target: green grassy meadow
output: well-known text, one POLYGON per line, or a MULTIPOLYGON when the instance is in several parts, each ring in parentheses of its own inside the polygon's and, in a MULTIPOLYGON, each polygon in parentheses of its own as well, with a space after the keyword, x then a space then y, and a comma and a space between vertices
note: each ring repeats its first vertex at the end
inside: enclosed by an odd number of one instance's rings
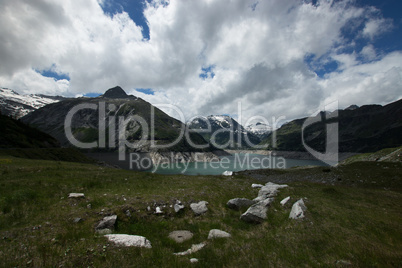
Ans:
POLYGON ((0 267, 268 267, 335 267, 338 260, 350 262, 353 267, 402 267, 402 171, 402 163, 372 162, 358 162, 329 169, 317 168, 270 171, 242 172, 232 177, 167 175, 128 171, 70 162, 24 159, 2 154, 0 158, 0 267), (240 197, 255 198, 259 190, 251 187, 251 183, 264 183, 281 176, 287 179, 288 188, 281 189, 273 204, 268 210, 268 219, 264 223, 257 225, 242 222, 239 218, 244 211, 232 211, 225 206, 230 198, 240 197), (119 247, 107 241, 105 237, 95 234, 94 227, 104 216, 118 214, 117 224, 113 233, 131 234, 145 236, 152 244, 152 249, 119 247), (306 218, 299 220, 288 219, 291 205, 300 198, 304 198, 307 207, 306 218), (178 244, 167 237, 173 230, 189 230, 195 234, 191 240, 178 244), (207 214, 195 216, 189 208, 189 203, 202 200, 209 201, 207 214), (220 229, 231 233, 232 238, 207 240, 209 229, 220 229), (204 241, 208 244, 201 250, 189 256, 174 256, 174 252, 184 251, 196 244, 204 241), (177 198, 186 205, 186 211, 176 214, 171 207, 177 198), (318 178, 335 177, 331 183, 308 182, 311 177, 318 178), (86 199, 69 199, 68 194, 72 192, 83 192, 86 199), (287 196, 291 196, 291 200, 284 208, 278 203, 287 196), (162 206, 163 215, 153 214, 156 205, 162 206), (199 263, 190 263, 189 258, 199 258, 199 263), (83 218, 82 222, 75 223, 74 218, 83 218), (132 217, 125 215, 128 209, 132 217), (153 211, 146 211, 149 205, 153 211))

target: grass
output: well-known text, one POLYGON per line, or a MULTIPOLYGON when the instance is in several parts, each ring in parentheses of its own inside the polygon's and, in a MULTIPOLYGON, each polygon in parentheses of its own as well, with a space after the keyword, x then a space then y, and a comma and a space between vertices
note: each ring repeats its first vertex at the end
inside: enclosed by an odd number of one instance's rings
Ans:
POLYGON ((402 218, 400 206, 402 200, 401 163, 359 162, 324 171, 322 167, 299 170, 275 171, 270 170, 240 173, 233 177, 208 176, 161 175, 103 168, 94 165, 58 161, 30 160, 1 155, 0 160, 0 267, 30 266, 35 267, 73 266, 86 267, 188 267, 190 258, 194 257, 200 260, 194 267, 309 267, 328 266, 333 267, 337 260, 347 260, 357 267, 402 267, 402 218), (247 224, 238 219, 244 211, 233 211, 226 208, 226 202, 233 197, 255 198, 259 190, 251 188, 251 184, 282 179, 287 179, 290 187, 282 189, 269 209, 266 222, 259 225, 247 224), (123 248, 116 246, 94 232, 94 227, 99 220, 109 214, 118 214, 118 222, 114 232, 146 236, 151 241, 153 249, 123 248), (171 253, 187 250, 193 244, 206 241, 209 229, 221 229, 232 234, 232 238, 209 241, 205 248, 189 256, 175 256, 171 253), (288 219, 291 203, 303 197, 308 208, 305 219, 297 221, 288 219), (167 237, 170 232, 181 229, 193 231, 193 239, 178 245, 167 237), (208 212, 201 216, 194 216, 189 208, 189 203, 202 200, 209 201, 208 212), (186 210, 178 215, 170 207, 178 198, 186 205, 186 210), (163 206, 164 215, 157 216, 147 210, 148 205, 154 209, 156 205, 163 206), (78 200, 67 198, 69 192, 83 192, 87 198, 78 200), (291 202, 283 208, 278 202, 287 196, 291 196, 291 202), (326 183, 302 180, 317 177, 326 178, 326 183), (77 224, 73 221, 77 216, 84 221, 77 224), (127 209, 131 214, 131 218, 126 215, 127 209), (337 178, 331 182, 330 177, 337 178))

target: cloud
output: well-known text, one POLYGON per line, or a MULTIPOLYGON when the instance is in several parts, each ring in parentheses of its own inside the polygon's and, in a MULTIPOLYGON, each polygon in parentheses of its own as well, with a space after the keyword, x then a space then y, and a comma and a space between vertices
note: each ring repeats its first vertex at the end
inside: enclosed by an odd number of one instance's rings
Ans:
POLYGON ((242 105, 244 118, 259 115, 268 117, 286 115, 289 119, 307 115, 328 100, 338 98, 344 107, 351 104, 384 103, 402 97, 399 92, 402 63, 400 52, 382 55, 373 44, 384 32, 393 30, 391 20, 382 17, 379 11, 371 7, 357 7, 352 0, 336 1, 318 1, 315 5, 307 1, 285 0, 280 1, 228 0, 186 1, 153 1, 147 4, 144 14, 150 28, 150 40, 143 40, 141 29, 131 19, 128 13, 105 14, 102 8, 109 3, 105 0, 40 0, 36 1, 20 0, 2 0, 2 22, 0 26, 0 86, 12 88, 22 93, 64 94, 70 96, 92 92, 100 92, 119 84, 130 94, 136 95, 154 104, 170 103, 181 107, 187 118, 196 115, 221 114, 239 114, 238 101, 242 105), (325 69, 325 62, 337 62, 338 68, 329 71, 322 77, 318 76, 311 67, 315 64, 325 69), (71 81, 48 78, 33 70, 45 71, 49 69, 60 74, 68 74, 71 81), (208 66, 213 66, 214 76, 200 77, 208 66), (153 95, 137 92, 136 88, 153 89, 153 95), (313 60, 312 65, 305 61, 308 55, 313 60))

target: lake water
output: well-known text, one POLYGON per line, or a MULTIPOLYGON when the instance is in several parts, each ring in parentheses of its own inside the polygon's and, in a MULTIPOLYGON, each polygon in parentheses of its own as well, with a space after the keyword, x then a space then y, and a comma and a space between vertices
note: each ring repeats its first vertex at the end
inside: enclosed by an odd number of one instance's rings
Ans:
POLYGON ((327 164, 317 160, 306 160, 286 159, 282 157, 276 157, 264 155, 252 154, 233 154, 235 155, 222 157, 220 162, 201 162, 179 163, 166 163, 158 166, 154 166, 151 172, 154 172, 160 174, 175 174, 198 175, 219 175, 226 171, 236 171, 249 170, 273 168, 289 168, 297 166, 308 166, 312 165, 317 166, 327 166, 327 164))
MULTIPOLYGON (((199 162, 177 163, 163 163, 152 166, 152 163, 147 153, 143 153, 140 157, 143 162, 143 166, 148 166, 146 170, 141 171, 152 172, 160 174, 175 174, 198 175, 219 175, 226 171, 236 171, 262 169, 275 168, 281 169, 294 167, 295 166, 327 166, 327 164, 317 160, 306 160, 286 159, 282 157, 277 157, 266 155, 237 153, 230 156, 221 157, 221 162, 199 162)), ((117 153, 103 153, 89 153, 88 156, 111 165, 124 169, 132 170, 142 170, 135 166, 137 165, 130 164, 130 155, 127 153, 125 161, 119 161, 117 153)))

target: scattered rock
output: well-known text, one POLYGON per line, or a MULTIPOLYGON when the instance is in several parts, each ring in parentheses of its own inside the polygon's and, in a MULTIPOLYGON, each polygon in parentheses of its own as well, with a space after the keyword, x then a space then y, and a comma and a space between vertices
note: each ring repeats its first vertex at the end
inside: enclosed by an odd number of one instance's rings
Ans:
POLYGON ((96 233, 100 235, 104 235, 111 234, 112 232, 112 230, 110 229, 99 229, 101 230, 96 230, 96 233))
POLYGON ((83 219, 78 217, 73 220, 74 223, 78 223, 83 222, 83 219))
POLYGON ((267 199, 260 201, 257 203, 251 206, 245 213, 240 216, 240 219, 246 222, 253 223, 261 223, 265 220, 267 216, 266 217, 267 208, 273 200, 273 198, 267 198, 267 199))
POLYGON ((138 247, 152 248, 151 244, 149 240, 142 236, 133 235, 121 234, 109 234, 104 236, 108 238, 108 240, 118 245, 129 247, 131 246, 138 247))
POLYGON ((264 186, 265 185, 259 184, 252 184, 251 187, 254 188, 260 188, 264 186))
POLYGON ((189 231, 185 230, 177 230, 179 231, 174 231, 169 234, 169 238, 170 238, 177 242, 177 243, 181 243, 190 239, 193 237, 193 233, 189 231))
POLYGON ((158 207, 160 206, 156 207, 155 212, 155 214, 163 214, 163 213, 160 207, 158 207))
POLYGON ((147 211, 151 211, 151 207, 149 205, 147 208, 147 211))
POLYGON ((261 188, 258 194, 258 197, 253 200, 256 201, 261 201, 271 197, 273 197, 277 194, 279 189, 284 188, 289 186, 287 185, 281 185, 269 182, 267 184, 262 187, 261 188))
POLYGON ((92 205, 91 204, 87 204, 87 208, 90 209, 92 208, 92 205))
POLYGON ((236 210, 240 210, 240 208, 249 207, 257 202, 248 199, 246 198, 235 198, 230 200, 227 203, 228 208, 236 210))
POLYGON ((294 219, 299 219, 304 218, 304 213, 307 209, 303 201, 303 199, 301 199, 299 200, 293 204, 289 217, 289 218, 294 219))
POLYGON ((191 248, 186 251, 177 253, 174 253, 174 255, 177 255, 182 256, 191 254, 200 250, 207 244, 205 243, 201 243, 199 244, 193 244, 191 248))
MULTIPOLYGON (((111 215, 113 216, 108 216, 103 218, 99 223, 95 229, 98 233, 101 233, 100 230, 108 229, 109 230, 113 230, 117 219, 117 215, 111 215)), ((103 232, 105 232, 104 230, 103 232)))
POLYGON ((192 263, 197 263, 198 261, 198 259, 196 258, 191 258, 190 261, 192 263))
POLYGON ((290 196, 289 196, 285 198, 281 201, 280 200, 280 204, 283 206, 290 200, 290 196))
POLYGON ((177 213, 184 209, 184 205, 180 202, 182 201, 177 200, 175 206, 174 204, 174 209, 176 213, 177 213))
POLYGON ((205 201, 201 201, 197 203, 194 203, 190 204, 190 206, 193 211, 196 215, 200 215, 205 213, 209 210, 208 209, 206 205, 209 203, 205 201))
POLYGON ((338 267, 345 267, 352 266, 352 263, 350 261, 346 260, 338 260, 335 262, 335 266, 338 267))
POLYGON ((225 171, 221 174, 224 176, 232 176, 233 175, 233 171, 225 171))
POLYGON ((85 198, 85 197, 84 193, 69 193, 68 199, 69 198, 85 198))
POLYGON ((228 238, 232 236, 228 233, 224 231, 217 229, 213 229, 209 231, 208 239, 221 238, 228 238))
POLYGON ((130 210, 126 210, 125 213, 125 215, 129 218, 131 218, 131 214, 130 210))

